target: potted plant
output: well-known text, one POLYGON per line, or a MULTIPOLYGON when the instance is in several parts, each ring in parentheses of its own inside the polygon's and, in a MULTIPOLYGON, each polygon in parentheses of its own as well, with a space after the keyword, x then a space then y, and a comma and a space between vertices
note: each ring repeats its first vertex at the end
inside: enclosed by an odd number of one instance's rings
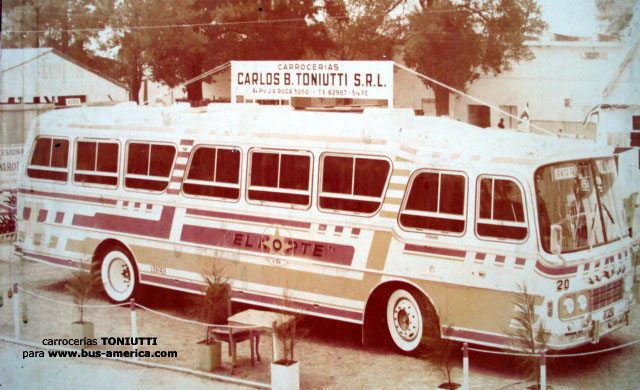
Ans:
POLYGON ((85 338, 94 339, 94 324, 84 320, 84 305, 91 296, 95 294, 96 288, 100 282, 100 276, 96 271, 89 272, 77 271, 72 273, 72 277, 66 282, 65 289, 72 294, 74 303, 78 305, 79 315, 79 320, 71 324, 71 329, 72 337, 77 338, 85 338))
POLYGON ((452 372, 454 365, 454 356, 456 349, 457 343, 451 340, 447 339, 441 337, 441 332, 438 320, 439 317, 432 308, 429 312, 428 320, 424 322, 426 328, 423 337, 424 352, 422 353, 422 357, 430 361, 436 366, 442 377, 445 381, 436 387, 436 389, 456 390, 462 385, 452 381, 452 372))
POLYGON ((517 285, 520 292, 515 300, 516 312, 514 319, 516 326, 514 330, 510 332, 515 340, 515 346, 523 353, 536 356, 519 356, 520 364, 520 368, 527 376, 527 382, 518 384, 523 389, 536 390, 541 388, 540 365, 538 356, 547 349, 548 334, 545 330, 544 322, 541 318, 538 323, 538 316, 535 312, 535 295, 529 293, 526 285, 517 285))
MULTIPOLYGON (((294 352, 297 338, 300 334, 297 324, 299 320, 299 316, 292 314, 282 314, 279 319, 273 326, 276 336, 282 346, 283 358, 275 361, 271 363, 271 384, 273 390, 299 390, 299 362, 294 360, 294 352)), ((283 303, 286 308, 290 309, 294 309, 293 303, 286 289, 283 293, 283 303)))
MULTIPOLYGON (((225 325, 230 314, 231 294, 231 287, 226 278, 213 266, 211 270, 207 273, 202 275, 205 282, 204 294, 197 299, 197 304, 200 320, 208 324, 216 324, 225 325)), ((207 326, 205 339, 198 342, 196 349, 196 364, 198 370, 207 371, 212 371, 221 366, 221 343, 210 337, 213 326, 207 326)))

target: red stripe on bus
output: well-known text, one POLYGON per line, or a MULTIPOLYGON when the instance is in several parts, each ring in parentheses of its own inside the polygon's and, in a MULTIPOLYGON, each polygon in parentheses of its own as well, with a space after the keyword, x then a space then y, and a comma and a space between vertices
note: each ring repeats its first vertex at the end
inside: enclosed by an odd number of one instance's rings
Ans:
POLYGON ((174 195, 176 195, 180 194, 180 191, 175 189, 168 189, 167 192, 167 194, 174 195))
POLYGON ((180 145, 189 146, 193 145, 195 141, 193 140, 188 140, 184 139, 180 141, 180 145))
POLYGON ((134 208, 140 208, 141 203, 139 202, 135 202, 134 204, 134 208))
POLYGON ((454 337, 466 340, 474 341, 484 343, 488 343, 498 345, 512 346, 512 339, 508 337, 504 336, 490 334, 478 332, 467 330, 456 329, 448 327, 444 327, 443 330, 444 335, 450 337, 454 337))
POLYGON ((48 214, 48 210, 41 209, 39 212, 37 219, 37 222, 41 223, 46 221, 48 214))
POLYGON ((24 207, 23 210, 22 215, 22 219, 25 220, 29 220, 31 215, 31 208, 29 207, 24 207))
POLYGON ((486 256, 486 254, 485 253, 477 252, 475 256, 475 259, 478 260, 485 260, 486 256))
MULTIPOLYGON (((361 322, 363 318, 362 313, 333 308, 297 301, 293 301, 293 307, 315 313, 334 316, 361 322)), ((203 291, 204 286, 200 284, 188 281, 179 280, 155 275, 141 274, 141 281, 160 284, 172 287, 196 291, 203 291)), ((232 298, 245 300, 257 303, 285 306, 284 298, 266 296, 258 294, 235 290, 232 290, 232 298)))
POLYGON ((516 265, 520 266, 524 266, 526 263, 526 259, 524 258, 516 258, 515 263, 516 265))
POLYGON ((540 271, 546 274, 551 275, 565 275, 572 274, 577 272, 577 266, 565 267, 549 267, 543 264, 539 260, 536 263, 536 268, 540 271))
POLYGON ((272 225, 278 225, 305 228, 310 228, 311 224, 304 222, 287 220, 283 219, 253 216, 252 215, 236 214, 221 212, 188 208, 185 213, 188 215, 194 215, 218 218, 262 223, 272 225))
POLYGON ((268 254, 272 253, 285 258, 291 256, 306 258, 318 261, 349 266, 353 263, 354 247, 345 245, 331 243, 287 238, 270 235, 190 225, 183 225, 180 241, 219 247, 240 249, 248 251, 268 254))
POLYGON ((23 252, 23 256, 31 257, 32 258, 51 263, 81 269, 90 269, 90 264, 67 259, 58 258, 50 256, 43 255, 27 252, 23 252))
POLYGON ((335 233, 342 233, 344 228, 343 226, 336 226, 334 230, 335 233))
POLYGON ((174 176, 172 177, 171 177, 170 181, 173 182, 178 183, 182 183, 182 176, 174 176))
POLYGON ((63 212, 57 212, 55 218, 55 223, 62 223, 64 218, 65 213, 63 212))
POLYGON ((75 214, 72 221, 72 225, 130 234, 142 236, 168 239, 170 234, 175 212, 175 207, 164 206, 159 220, 158 221, 132 217, 115 215, 100 213, 96 213, 95 216, 88 216, 75 214))
POLYGON ((148 210, 152 210, 153 206, 153 204, 149 203, 146 205, 146 209, 148 210))
POLYGON ((183 157, 188 158, 190 154, 189 152, 178 152, 177 157, 183 157))
POLYGON ((415 245, 411 244, 405 244, 404 250, 427 253, 442 255, 453 257, 466 258, 466 251, 444 248, 440 248, 428 246, 415 245))
POLYGON ((186 168, 186 164, 176 164, 174 170, 185 170, 186 168))
POLYGON ((496 262, 499 263, 504 263, 506 258, 505 256, 497 255, 495 259, 496 262))
POLYGON ((72 200, 84 201, 96 203, 115 205, 117 204, 117 200, 98 197, 83 196, 77 195, 58 193, 38 191, 24 189, 20 189, 19 192, 23 194, 52 197, 57 198, 62 198, 72 200))

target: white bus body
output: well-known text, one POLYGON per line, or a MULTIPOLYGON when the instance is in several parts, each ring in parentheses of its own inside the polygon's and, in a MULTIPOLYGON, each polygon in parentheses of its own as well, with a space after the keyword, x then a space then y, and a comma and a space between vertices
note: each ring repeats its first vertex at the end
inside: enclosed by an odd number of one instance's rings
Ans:
POLYGON ((44 114, 35 121, 29 136, 19 186, 17 251, 23 258, 78 269, 100 268, 107 295, 114 301, 128 300, 140 284, 198 293, 203 286, 202 274, 215 263, 233 283, 233 300, 273 308, 282 308, 285 289, 299 312, 363 325, 363 339, 383 329, 402 351, 417 349, 428 317, 436 314, 443 337, 501 348, 514 348, 515 303, 522 285, 536 297, 536 314, 549 333, 549 347, 561 349, 598 341, 600 337, 628 323, 632 281, 631 248, 620 198, 611 148, 550 137, 481 129, 448 119, 414 116, 410 110, 370 109, 361 114, 296 111, 287 108, 225 104, 197 110, 182 106, 155 108, 124 104, 113 107, 67 109, 44 114))

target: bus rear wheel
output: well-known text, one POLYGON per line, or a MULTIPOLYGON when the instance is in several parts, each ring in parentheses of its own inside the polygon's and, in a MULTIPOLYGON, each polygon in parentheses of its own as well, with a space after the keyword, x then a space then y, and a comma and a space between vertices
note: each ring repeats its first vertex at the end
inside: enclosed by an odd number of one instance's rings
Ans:
POLYGON ((391 294, 387 302, 386 315, 386 321, 391 338, 396 347, 402 351, 408 353, 417 352, 421 346, 424 332, 426 327, 426 305, 419 303, 418 299, 409 291, 402 289, 398 289, 391 294))
POLYGON ((133 261, 123 248, 115 248, 106 253, 103 258, 100 267, 101 281, 105 292, 110 301, 118 303, 124 302, 133 297, 137 286, 137 271, 133 261))

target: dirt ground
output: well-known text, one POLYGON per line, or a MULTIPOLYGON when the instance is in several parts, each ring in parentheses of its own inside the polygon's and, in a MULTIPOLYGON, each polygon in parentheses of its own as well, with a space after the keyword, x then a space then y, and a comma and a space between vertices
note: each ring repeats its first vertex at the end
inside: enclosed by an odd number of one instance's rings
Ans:
MULTIPOLYGON (((386 347, 365 347, 361 344, 359 326, 310 317, 302 321, 307 334, 298 342, 295 358, 300 361, 301 389, 433 389, 443 381, 439 371, 429 362, 413 357, 401 355, 386 347)), ((607 353, 577 358, 548 359, 548 382, 556 389, 638 389, 640 385, 640 343, 626 348, 607 353)), ((4 299, 4 306, 0 308, 0 336, 14 337, 13 302, 7 296, 7 287, 16 280, 26 288, 49 298, 66 302, 73 301, 64 289, 65 280, 72 274, 70 270, 37 263, 0 260, 0 286, 4 299)), ((158 346, 141 348, 152 350, 178 351, 178 358, 149 358, 149 361, 195 369, 195 344, 205 336, 205 327, 177 321, 140 309, 137 312, 137 334, 141 337, 158 337, 158 346)), ((28 324, 21 324, 22 339, 41 344, 44 338, 70 338, 70 323, 77 320, 78 314, 74 307, 54 303, 23 293, 20 297, 28 314, 28 324)), ((522 375, 516 370, 517 362, 511 358, 470 352, 471 388, 497 390, 522 380, 522 375)), ((194 319, 192 295, 155 288, 147 288, 139 301, 142 305, 177 317, 194 319)), ((87 308, 85 312, 86 319, 95 323, 95 336, 130 336, 130 313, 128 307, 107 307, 103 308, 87 308)), ((248 342, 238 345, 238 366, 235 370, 233 377, 270 384, 271 337, 262 337, 259 349, 263 358, 255 367, 250 367, 248 342)), ((581 352, 601 349, 622 344, 640 338, 640 325, 635 320, 633 325, 603 340, 597 345, 591 345, 567 352, 581 352)), ((148 380, 162 388, 173 381, 165 378, 164 370, 148 369, 148 380)), ((66 366, 86 365, 91 371, 114 363, 94 360, 89 364, 69 359, 66 366)), ((230 376, 230 361, 225 343, 223 349, 223 366, 215 373, 230 376)), ((462 355, 457 353, 453 376, 455 381, 462 382, 462 355)), ((111 381, 109 375, 90 376, 86 377, 88 386, 102 380, 111 381)), ((90 304, 103 305, 109 302, 101 296, 91 300, 90 304)), ((127 368, 115 368, 116 372, 129 376, 127 368)), ((244 310, 249 306, 234 304, 234 311, 244 310)), ((638 305, 633 310, 633 318, 638 319, 638 305)), ((100 350, 123 348, 98 346, 100 350)), ((15 356, 16 362, 23 356, 15 356)))

